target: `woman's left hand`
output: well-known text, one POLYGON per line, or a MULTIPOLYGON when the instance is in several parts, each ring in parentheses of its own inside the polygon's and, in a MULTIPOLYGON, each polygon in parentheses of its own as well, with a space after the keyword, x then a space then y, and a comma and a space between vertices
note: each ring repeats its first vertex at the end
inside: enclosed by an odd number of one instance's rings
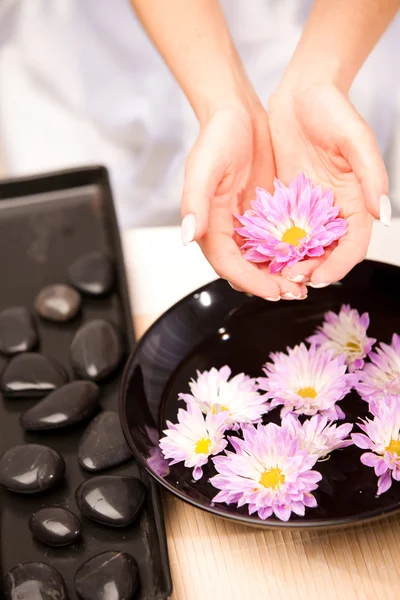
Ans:
POLYGON ((305 260, 283 270, 282 275, 291 281, 308 282, 315 287, 322 287, 343 278, 356 264, 365 258, 371 236, 373 217, 379 218, 387 226, 390 221, 390 208, 387 173, 373 132, 351 104, 347 97, 332 84, 318 83, 301 90, 282 84, 270 99, 269 106, 270 127, 275 160, 277 177, 286 184, 301 171, 315 183, 333 191, 336 206, 340 206, 340 216, 346 219, 348 224, 347 232, 333 248, 328 248, 322 257, 305 260))

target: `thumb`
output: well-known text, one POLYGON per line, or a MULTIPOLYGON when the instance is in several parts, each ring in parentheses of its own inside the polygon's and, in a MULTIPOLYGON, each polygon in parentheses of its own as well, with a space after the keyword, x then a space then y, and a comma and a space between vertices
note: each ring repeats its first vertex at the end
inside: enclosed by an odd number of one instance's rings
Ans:
POLYGON ((182 222, 182 243, 186 245, 195 240, 199 240, 205 233, 207 229, 210 204, 223 177, 225 168, 222 156, 215 144, 209 143, 205 133, 201 133, 187 158, 181 204, 182 222))
POLYGON ((388 177, 384 162, 379 150, 378 144, 375 136, 372 131, 358 113, 356 118, 352 117, 352 125, 347 128, 345 141, 346 151, 345 156, 360 183, 366 206, 369 213, 374 217, 381 220, 384 225, 389 226, 391 218, 391 205, 388 195, 388 177))

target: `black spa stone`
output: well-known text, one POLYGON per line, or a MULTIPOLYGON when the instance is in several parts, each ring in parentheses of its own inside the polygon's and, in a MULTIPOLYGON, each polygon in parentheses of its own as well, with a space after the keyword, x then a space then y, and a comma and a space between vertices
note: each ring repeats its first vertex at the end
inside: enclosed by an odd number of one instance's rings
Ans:
POLYGON ((114 327, 107 321, 103 319, 95 319, 84 324, 76 333, 71 346, 71 362, 74 369, 79 377, 96 381, 100 380, 109 375, 114 371, 119 364, 122 356, 122 349, 119 337, 114 327))
POLYGON ((28 562, 17 566, 7 573, 4 579, 4 592, 6 600, 67 600, 68 598, 64 582, 60 574, 52 566, 39 562, 28 562))
POLYGON ((44 356, 38 353, 24 353, 13 357, 6 367, 1 378, 1 390, 6 396, 13 397, 40 397, 45 395, 60 387, 66 382, 68 377, 63 367, 55 361, 44 356))
POLYGON ((35 444, 26 444, 16 446, 6 451, 0 460, 0 485, 14 492, 25 493, 34 493, 46 490, 57 484, 63 476, 65 471, 65 462, 62 456, 55 450, 47 446, 35 444))
POLYGON ((82 529, 80 521, 77 516, 68 510, 60 507, 47 507, 37 510, 30 518, 29 523, 29 527, 34 537, 41 542, 49 546, 59 547, 68 545, 78 541, 81 536, 82 529))
POLYGON ((139 584, 139 569, 136 561, 130 554, 123 552, 111 551, 107 551, 93 557, 84 563, 83 563, 76 573, 75 578, 75 586, 78 596, 83 600, 131 600, 134 596, 139 584))
POLYGON ((38 340, 36 328, 31 315, 25 307, 18 306, 6 309, 0 312, 0 352, 6 355, 11 355, 31 350, 36 344, 38 340))
POLYGON ((88 426, 82 437, 78 451, 78 460, 81 466, 89 471, 99 471, 116 466, 129 459, 132 455, 128 445, 123 434, 118 414, 111 411, 104 411, 95 417, 88 426))
POLYGON ((76 501, 79 508, 84 515, 89 518, 100 523, 117 527, 124 527, 134 522, 143 506, 146 495, 146 486, 137 478, 129 476, 97 476, 89 479, 82 483, 77 490, 76 495, 76 501))
POLYGON ((35 308, 41 317, 52 321, 61 322, 65 322, 74 318, 79 311, 81 304, 81 296, 77 291, 68 285, 60 284, 55 284, 46 287, 41 290, 35 300, 35 308))
POLYGON ((78 423, 92 416, 99 409, 99 388, 94 382, 81 380, 70 382, 54 391, 37 403, 30 409, 21 415, 21 425, 26 430, 36 431, 54 429, 60 428, 78 423))
POLYGON ((70 267, 68 271, 68 277, 71 284, 83 293, 94 296, 100 296, 109 292, 113 286, 114 278, 114 273, 112 261, 102 253, 94 252, 83 256, 76 260, 70 267))

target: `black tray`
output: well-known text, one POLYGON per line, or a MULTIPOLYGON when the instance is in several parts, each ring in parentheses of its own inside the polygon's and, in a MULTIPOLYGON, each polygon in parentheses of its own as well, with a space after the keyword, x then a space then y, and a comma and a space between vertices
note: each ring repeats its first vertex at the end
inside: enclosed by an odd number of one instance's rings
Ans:
MULTIPOLYGON (((49 284, 66 282, 67 267, 78 257, 92 251, 102 251, 114 259, 117 272, 117 283, 113 292, 102 299, 84 298, 82 314, 70 323, 59 325, 37 319, 41 353, 59 361, 73 377, 69 362, 69 347, 76 330, 84 320, 100 317, 110 320, 123 332, 127 351, 132 351, 135 344, 122 252, 107 172, 104 167, 93 167, 26 178, 0 181, 0 310, 15 305, 23 305, 32 310, 34 299, 41 288, 49 284)), ((81 516, 73 498, 79 483, 92 476, 79 467, 76 456, 77 447, 86 424, 53 432, 24 433, 19 423, 20 414, 35 402, 20 399, 4 400, 0 402, 0 453, 20 443, 41 443, 56 448, 66 460, 66 479, 52 490, 31 496, 15 494, 0 488, 1 524, 1 566, 3 574, 18 564, 29 561, 42 561, 55 567, 63 576, 71 600, 77 599, 73 583, 74 573, 83 562, 96 554, 106 550, 126 551, 135 557, 139 565, 141 584, 137 597, 144 600, 166 600, 172 592, 165 533, 158 487, 145 471, 132 461, 103 473, 134 475, 140 477, 148 489, 148 500, 139 522, 127 528, 119 529, 103 526, 81 516), (81 518, 83 529, 82 541, 66 548, 50 548, 34 540, 28 528, 28 519, 34 511, 47 504, 67 507, 81 518)), ((115 376, 101 385, 101 404, 104 409, 118 410, 118 395, 122 367, 115 376)), ((2 367, 6 361, 0 357, 2 367)))

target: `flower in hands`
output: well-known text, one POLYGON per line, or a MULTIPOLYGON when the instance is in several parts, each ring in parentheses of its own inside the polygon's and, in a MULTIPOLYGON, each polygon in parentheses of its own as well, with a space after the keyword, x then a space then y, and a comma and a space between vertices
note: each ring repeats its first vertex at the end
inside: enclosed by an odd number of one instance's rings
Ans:
POLYGON ((325 314, 325 319, 322 325, 318 327, 316 333, 307 339, 308 342, 324 349, 332 351, 335 357, 344 354, 346 363, 350 372, 360 369, 364 366, 364 359, 370 351, 376 339, 367 337, 367 332, 370 321, 368 312, 361 315, 356 309, 352 309, 349 305, 343 305, 338 314, 330 311, 325 314))
POLYGON ((304 516, 306 507, 315 507, 317 502, 312 492, 318 488, 317 484, 321 479, 321 473, 311 470, 317 459, 300 447, 299 439, 293 437, 290 429, 283 423, 281 427, 273 423, 265 425, 248 425, 243 430, 243 439, 233 437, 229 439, 235 451, 214 458, 213 461, 218 474, 209 480, 220 491, 212 501, 216 502, 237 503, 239 507, 248 504, 249 515, 257 512, 260 519, 265 519, 274 514, 283 521, 287 521, 292 512, 300 516, 304 516))
POLYGON ((281 417, 291 412, 311 416, 319 413, 331 420, 343 418, 344 414, 336 403, 344 398, 358 381, 358 373, 347 374, 344 354, 335 358, 331 352, 314 346, 307 348, 304 343, 287 349, 287 354, 280 352, 270 354, 271 362, 266 363, 263 370, 266 376, 258 379, 259 389, 266 391, 266 397, 272 399, 270 405, 272 409, 282 404, 281 417))
POLYGON ((171 461, 170 465, 184 462, 185 467, 193 468, 193 478, 198 481, 203 475, 202 467, 208 462, 210 456, 217 454, 225 448, 227 443, 224 437, 225 426, 223 414, 209 414, 205 417, 198 406, 190 404, 187 411, 179 408, 178 415, 178 423, 174 424, 167 420, 167 429, 162 432, 166 435, 161 438, 159 443, 165 458, 171 461))
POLYGON ((283 423, 288 427, 292 428, 294 436, 299 438, 301 449, 306 450, 312 455, 319 459, 326 457, 335 450, 349 446, 353 444, 352 440, 348 438, 353 426, 352 424, 346 423, 338 426, 331 422, 329 422, 327 418, 320 415, 315 415, 310 419, 305 420, 303 424, 294 415, 289 415, 283 418, 283 423))
POLYGON ((382 342, 375 351, 369 353, 369 358, 371 362, 366 364, 360 374, 360 379, 356 388, 361 397, 365 400, 368 401, 375 397, 381 397, 388 393, 394 395, 400 395, 400 336, 394 333, 391 346, 382 342))
POLYGON ((256 381, 243 373, 237 375, 230 379, 231 370, 227 365, 219 369, 213 368, 209 371, 197 372, 197 378, 189 383, 191 394, 179 394, 179 398, 190 404, 196 404, 204 414, 210 414, 223 413, 226 427, 230 429, 237 429, 244 424, 261 422, 263 414, 269 411, 269 407, 264 396, 259 393, 256 381))
POLYGON ((286 266, 290 267, 306 257, 316 257, 324 255, 324 249, 345 234, 347 225, 344 219, 338 218, 339 208, 333 205, 333 194, 328 190, 323 192, 321 187, 313 187, 311 180, 301 174, 287 187, 276 178, 274 196, 259 187, 256 191, 257 198, 243 215, 237 217, 243 227, 236 228, 237 233, 244 238, 242 250, 246 259, 255 263, 269 262, 270 273, 279 273, 286 266))
POLYGON ((387 491, 392 485, 392 476, 396 481, 400 481, 400 399, 396 396, 387 396, 378 403, 374 403, 374 417, 372 420, 368 418, 362 421, 359 427, 365 433, 358 433, 352 434, 352 438, 355 445, 369 451, 361 455, 361 462, 365 465, 374 468, 375 473, 378 478, 378 487, 377 494, 380 495, 387 491))

